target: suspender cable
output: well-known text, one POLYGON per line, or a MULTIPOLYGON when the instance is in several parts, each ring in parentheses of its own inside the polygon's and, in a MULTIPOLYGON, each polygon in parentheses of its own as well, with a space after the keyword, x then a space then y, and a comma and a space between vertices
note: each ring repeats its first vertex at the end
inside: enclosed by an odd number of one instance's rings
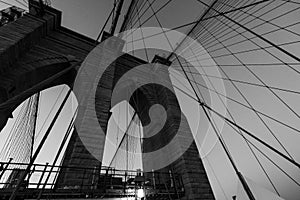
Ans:
MULTIPOLYGON (((231 101, 239 105, 254 111, 263 116, 286 127, 287 128, 296 132, 299 134, 300 132, 300 130, 285 123, 275 118, 270 116, 265 113, 258 110, 240 102, 232 98, 221 93, 206 86, 198 82, 191 81, 194 83, 201 86, 202 87, 206 89, 231 101)), ((194 100, 198 102, 198 100, 188 94, 184 91, 179 88, 180 91, 188 96, 194 100)), ((174 85, 174 87, 178 88, 174 85)))
MULTIPOLYGON (((234 57, 248 70, 251 74, 265 86, 266 86, 269 91, 290 110, 297 116, 299 117, 299 115, 286 103, 271 89, 251 70, 235 55, 234 54, 232 51, 221 42, 220 42, 218 38, 217 38, 209 31, 204 27, 203 28, 210 34, 211 34, 213 38, 217 41, 234 57)), ((289 156, 293 161, 293 159, 292 157, 287 150, 279 140, 273 132, 261 117, 258 113, 255 112, 259 119, 261 120, 264 125, 276 140, 283 149, 289 156)), ((238 91, 242 96, 247 103, 248 103, 251 108, 253 108, 252 106, 244 96, 233 82, 232 83, 233 85, 238 91)), ((220 68, 227 78, 229 78, 229 77, 222 68, 220 68)), ((230 21, 234 21, 235 23, 239 24, 239 23, 226 16, 227 19, 230 19, 230 21)), ((207 6, 209 6, 201 1, 202 0, 197 0, 207 6)), ((220 12, 213 8, 212 9, 218 13, 220 13, 220 12)), ((236 30, 230 27, 232 30, 237 32, 236 30)), ((242 25, 241 25, 241 26, 245 27, 242 25)), ((248 29, 245 30, 248 31, 248 29)), ((257 34, 254 35, 257 36, 257 34)))
MULTIPOLYGON (((208 78, 220 79, 221 80, 233 82, 242 84, 252 86, 264 88, 268 88, 267 87, 271 89, 280 91, 295 94, 300 95, 300 91, 294 90, 283 88, 272 86, 267 86, 260 84, 246 81, 237 79, 228 78, 217 76, 211 75, 195 72, 189 72, 187 73, 192 74, 204 76, 208 78)), ((186 66, 187 68, 189 67, 187 66, 186 66)), ((196 67, 198 66, 193 66, 196 67)), ((201 68, 203 67, 202 65, 201 68)), ((220 66, 222 66, 221 64, 220 66)))
MULTIPOLYGON (((146 46, 144 38, 143 30, 141 29, 140 28, 141 32, 141 35, 143 39, 142 42, 143 40, 144 49, 147 61, 148 62, 149 62, 149 58, 146 46)), ((138 18, 139 26, 141 26, 140 16, 138 11, 137 9, 137 14, 138 18)))
MULTIPOLYGON (((241 8, 234 9, 227 11, 223 12, 220 14, 217 14, 213 16, 204 18, 202 21, 205 21, 221 15, 222 14, 226 14, 232 13, 238 11, 238 10, 250 7, 261 4, 272 0, 263 0, 258 2, 257 2, 240 7, 241 8)), ((169 32, 193 25, 199 22, 201 20, 198 20, 194 21, 177 26, 167 30, 165 30, 166 33, 169 32)), ((163 33, 160 32, 158 33, 150 34, 144 37, 144 39, 146 39, 154 37, 163 33)), ((287 28, 296 25, 300 23, 296 23, 294 24, 293 24, 285 26, 285 28, 287 28)), ((139 38, 132 41, 133 42, 141 41, 142 39, 139 38)), ((140 25, 144 25, 148 20, 146 20, 140 25)), ((273 30, 271 30, 271 31, 267 33, 271 33, 275 31, 273 30)), ((289 64, 293 65, 295 63, 287 63, 285 64, 289 64)), ((163 8, 160 9, 156 11, 159 11, 163 8)), ((263 64, 261 65, 265 65, 267 64, 263 64)), ((164 4, 163 6, 165 6, 164 4)))
MULTIPOLYGON (((300 115, 292 108, 279 96, 270 88, 266 84, 261 78, 257 75, 246 65, 227 47, 221 42, 219 42, 230 54, 228 55, 231 55, 242 64, 242 66, 246 68, 252 75, 268 89, 278 100, 286 106, 288 110, 289 110, 299 118, 300 118, 300 115)), ((227 24, 219 20, 222 24, 224 24, 231 29, 236 32, 243 37, 244 37, 252 43, 259 47, 257 50, 259 50, 264 49, 264 48, 256 44, 258 43, 254 42, 247 37, 237 31, 231 27, 227 24)), ((225 18, 227 19, 231 19, 229 20, 234 22, 240 24, 234 20, 233 20, 230 18, 225 18)), ((214 35, 213 36, 217 41, 219 41, 214 35)), ((282 62, 283 62, 280 58, 279 60, 282 62)), ((208 31, 211 35, 213 34, 208 31)), ((271 133, 272 131, 268 128, 271 133)), ((277 60, 278 58, 274 56, 277 60)), ((285 151, 287 150, 283 147, 285 151)), ((246 28, 245 26, 241 25, 242 26, 246 28)), ((289 67, 292 69, 295 69, 293 68, 289 67)), ((215 11, 218 12, 219 14, 219 11, 215 11)), ((248 31, 248 29, 245 30, 248 31)), ((255 35, 256 37, 258 36, 256 35, 255 35)), ((287 154, 289 154, 288 151, 287 154)), ((217 9, 212 9, 215 10, 217 9)), ((221 70, 223 71, 222 68, 221 70)), ((280 143, 278 140, 277 141, 280 143)))
MULTIPOLYGON (((255 200, 255 198, 249 187, 247 183, 240 172, 239 172, 235 163, 225 143, 225 142, 214 125, 214 124, 207 111, 204 106, 205 105, 204 103, 200 103, 200 107, 201 106, 204 112, 214 131, 224 150, 233 168, 242 184, 242 185, 250 200, 255 200)), ((201 102, 201 100, 198 95, 195 89, 185 71, 176 53, 175 56, 179 63, 185 75, 197 98, 199 102, 201 102)), ((174 52, 174 50, 162 26, 151 5, 150 6, 154 14, 156 19, 160 26, 169 44, 169 45, 173 52, 174 52)))
MULTIPOLYGON (((250 29, 243 25, 237 22, 229 17, 225 14, 218 11, 214 9, 213 10, 228 20, 236 24, 244 29, 248 32, 252 34, 265 42, 269 44, 278 50, 282 52, 288 56, 299 62, 300 62, 300 58, 296 56, 288 51, 275 44, 269 40, 256 33, 250 29)), ((199 2, 205 5, 205 6, 209 6, 201 0, 196 0, 199 2)), ((293 70, 299 74, 300 74, 300 71, 299 71, 294 68, 289 67, 293 70)))
MULTIPOLYGON (((241 130, 238 130, 240 135, 242 136, 248 147, 250 151, 258 163, 268 180, 277 194, 280 196, 280 195, 277 189, 271 179, 269 175, 258 158, 256 154, 253 150, 249 143, 245 138, 241 130)), ((217 94, 217 95, 219 99, 222 103, 226 110, 226 112, 229 114, 231 121, 232 119, 235 124, 236 122, 233 116, 230 111, 227 107, 223 100, 219 94, 217 94)), ((208 80, 211 85, 216 92, 216 89, 214 85, 210 79, 209 77, 208 80)), ((199 65, 201 66, 201 64, 198 60, 192 49, 191 50, 191 51, 196 58, 199 65)), ((202 68, 201 68, 205 75, 203 76, 207 76, 207 75, 206 71, 202 68)), ((195 79, 194 82, 196 82, 195 79)), ((193 75, 192 76, 193 78, 193 75)), ((198 88, 198 85, 197 86, 198 88)))
POLYGON ((205 104, 201 101, 200 101, 180 88, 174 85, 175 88, 179 90, 186 95, 192 99, 200 104, 204 104, 204 108, 205 107, 216 114, 221 118, 223 119, 227 122, 231 124, 235 127, 241 130, 248 135, 257 141, 262 144, 269 149, 277 154, 281 157, 283 158, 292 164, 299 168, 300 168, 300 164, 297 162, 291 159, 282 153, 271 146, 267 143, 262 140, 254 135, 254 134, 243 128, 229 119, 227 118, 223 115, 214 110, 205 104))
POLYGON ((121 32, 125 31, 127 24, 129 16, 133 8, 134 10, 134 7, 133 6, 135 1, 133 0, 131 0, 131 1, 130 5, 126 14, 122 25, 121 24, 120 32, 121 32))
POLYGON ((238 177, 241 182, 242 185, 250 200, 255 200, 255 198, 248 185, 241 173, 239 171, 225 143, 224 139, 223 139, 213 123, 211 118, 204 106, 204 104, 200 104, 204 112, 212 127, 226 154, 238 177))
MULTIPOLYGON (((272 92, 272 94, 275 94, 275 96, 281 100, 281 98, 274 93, 274 91, 272 90, 259 78, 238 58, 235 54, 231 52, 231 50, 222 43, 213 33, 203 26, 203 29, 209 33, 215 41, 219 42, 223 47, 225 49, 234 57, 240 62, 242 66, 246 67, 255 77, 263 83, 266 88, 272 92)), ((267 129, 269 132, 275 139, 282 148, 289 156, 292 160, 293 159, 289 152, 287 150, 276 136, 274 132, 272 130, 258 113, 254 111, 256 115, 267 129)), ((251 108, 251 110, 254 110, 253 107, 249 101, 241 91, 236 85, 234 82, 230 81, 233 86, 247 103, 251 108)), ((223 72, 226 77, 230 80, 230 78, 224 69, 223 69, 217 65, 219 69, 223 72)))
POLYGON ((232 127, 234 126, 232 125, 228 123, 227 123, 235 132, 239 134, 251 145, 260 153, 267 159, 276 167, 282 172, 291 180, 296 184, 299 186, 300 186, 300 183, 298 182, 293 178, 278 165, 267 155, 254 144, 249 140, 242 134, 241 135, 240 130, 238 131, 236 127, 232 127))
MULTIPOLYGON (((149 10, 150 6, 149 6, 143 11, 144 12, 140 14, 140 19, 145 15, 148 10, 149 10)), ((137 20, 133 21, 133 22, 131 26, 132 29, 138 22, 138 20, 137 20)), ((152 5, 158 0, 154 0, 149 4, 152 5)), ((145 1, 144 5, 147 5, 145 4, 149 2, 147 1, 145 1)), ((137 26, 140 27, 141 27, 141 25, 137 26)), ((143 23, 145 23, 144 21, 143 23)), ((142 11, 142 8, 141 9, 142 11)), ((138 15, 138 12, 137 13, 138 15)))
POLYGON ((110 30, 110 34, 113 35, 114 35, 115 31, 116 28, 118 23, 119 17, 120 16, 124 1, 125 0, 119 0, 119 1, 116 11, 115 18, 113 20, 112 25, 110 30))
POLYGON ((106 20, 99 33, 95 41, 96 45, 98 43, 99 39, 103 32, 109 20, 114 12, 115 8, 114 6, 106 20))
POLYGON ((217 2, 219 0, 214 0, 214 2, 209 6, 200 18, 194 25, 182 40, 176 47, 172 53, 167 57, 167 61, 168 59, 169 61, 179 47, 181 46, 186 39, 198 25, 203 19, 211 9, 217 2))
POLYGON ((41 190, 40 191, 37 200, 41 200, 40 199, 45 188, 48 182, 52 172, 58 160, 58 159, 62 152, 63 148, 67 141, 74 125, 75 118, 78 110, 78 107, 77 107, 70 122, 64 137, 57 152, 54 160, 49 172, 41 190))
POLYGON ((205 104, 201 102, 200 103, 201 105, 202 103, 204 107, 216 114, 223 119, 234 126, 241 130, 248 135, 254 139, 268 148, 291 163, 292 164, 299 168, 300 168, 300 164, 294 160, 293 160, 276 149, 268 144, 269 143, 264 142, 264 141, 257 137, 249 131, 240 126, 216 111, 211 108, 205 104))
MULTIPOLYGON (((165 3, 150 16, 138 26, 140 28, 141 27, 151 19, 152 19, 153 16, 157 16, 155 15, 157 14, 161 11, 169 4, 173 1, 171 0, 169 0, 165 3)), ((155 35, 159 35, 162 33, 155 33, 155 34, 144 37, 144 39, 155 36, 155 35)), ((183 27, 188 26, 197 22, 193 22, 191 23, 190 23, 183 25, 183 27)), ((152 5, 155 1, 155 0, 150 3, 148 0, 149 6, 153 6, 152 5)), ((134 27, 135 25, 138 21, 137 19, 133 25, 131 23, 131 27, 134 27)), ((138 40, 134 40, 131 42, 139 41, 142 39, 136 39, 138 40)), ((138 30, 136 29, 135 29, 131 34, 136 33, 134 32, 138 30)), ((142 16, 141 14, 140 19, 142 16)), ((178 29, 181 27, 176 28, 178 29)))
MULTIPOLYGON (((110 167, 112 163, 115 158, 119 148, 120 148, 121 145, 127 135, 127 133, 129 129, 130 128, 132 123, 134 120, 137 113, 138 112, 134 112, 134 115, 132 117, 130 123, 129 121, 129 125, 128 125, 124 135, 123 136, 120 142, 114 155, 109 165, 110 167)), ((127 116, 127 111, 126 114, 127 116)))
POLYGON ((53 119, 48 128, 40 143, 35 152, 27 167, 19 179, 15 188, 9 199, 10 200, 15 200, 17 196, 17 194, 25 178, 29 172, 32 166, 40 152, 45 142, 49 135, 57 120, 67 101, 71 93, 71 89, 69 89, 62 103, 53 119))
POLYGON ((40 92, 38 92, 36 99, 35 115, 34 117, 35 117, 34 121, 32 137, 31 145, 30 160, 32 159, 34 148, 34 143, 36 135, 37 126, 38 112, 39 108, 40 92))

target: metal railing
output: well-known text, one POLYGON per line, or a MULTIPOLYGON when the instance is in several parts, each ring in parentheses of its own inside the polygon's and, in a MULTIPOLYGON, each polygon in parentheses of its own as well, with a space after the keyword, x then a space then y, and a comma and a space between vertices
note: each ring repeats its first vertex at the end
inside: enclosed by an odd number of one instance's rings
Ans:
MULTIPOLYGON (((184 189, 181 178, 178 174, 175 174, 170 171, 166 172, 146 172, 127 170, 120 170, 103 166, 101 168, 97 167, 91 167, 61 166, 54 166, 47 164, 34 164, 31 168, 25 179, 21 185, 21 189, 17 195, 21 195, 25 198, 34 198, 49 197, 53 198, 72 197, 84 198, 91 197, 133 197, 137 195, 137 190, 142 188, 147 196, 162 195, 178 197, 184 195, 184 189)), ((7 162, 0 162, 0 196, 6 197, 10 196, 18 181, 28 164, 24 163, 14 163, 12 159, 7 162)))

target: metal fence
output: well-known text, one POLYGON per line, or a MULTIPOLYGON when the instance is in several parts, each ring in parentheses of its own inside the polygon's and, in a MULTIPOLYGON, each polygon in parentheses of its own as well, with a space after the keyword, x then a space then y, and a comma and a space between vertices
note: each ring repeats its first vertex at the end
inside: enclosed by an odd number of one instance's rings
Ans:
MULTIPOLYGON (((88 197, 135 197, 139 190, 143 190, 145 196, 164 195, 168 196, 173 200, 172 196, 178 197, 183 195, 184 189, 181 178, 178 174, 171 173, 173 171, 159 172, 155 171, 151 172, 143 172, 140 170, 134 171, 126 170, 120 170, 103 166, 101 168, 97 167, 84 167, 86 168, 71 166, 55 166, 47 164, 35 164, 31 167, 30 171, 26 176, 21 185, 21 189, 18 194, 26 198, 38 198, 51 196, 52 198, 73 197, 87 198, 88 197), (79 176, 76 177, 76 181, 59 182, 59 177, 62 171, 64 171, 64 176, 68 178, 68 174, 73 177, 75 171, 79 176)), ((4 199, 10 196, 17 184, 21 176, 28 164, 24 163, 14 163, 12 159, 7 162, 0 162, 0 196, 4 199)))

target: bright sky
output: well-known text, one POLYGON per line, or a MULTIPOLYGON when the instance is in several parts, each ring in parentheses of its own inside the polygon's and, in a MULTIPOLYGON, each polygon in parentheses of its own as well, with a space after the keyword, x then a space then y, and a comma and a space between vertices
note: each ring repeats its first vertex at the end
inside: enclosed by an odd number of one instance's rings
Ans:
MULTIPOLYGON (((108 0, 52 0, 52 6, 63 11, 63 25, 90 37, 95 39, 102 26, 112 6, 112 1, 108 0)), ((209 145, 205 147, 207 154, 202 155, 203 160, 215 193, 217 199, 229 199, 237 192, 237 179, 219 143, 213 147, 209 145), (223 190, 225 190, 226 196, 225 198, 223 190)), ((239 136, 228 126, 224 126, 222 133, 229 148, 240 170, 244 175, 270 190, 273 191, 271 186, 243 139, 239 136)), ((258 110, 262 112, 267 113, 271 116, 296 128, 300 129, 299 118, 294 115, 265 88, 260 88, 239 83, 238 86, 252 105, 258 110)), ((184 1, 176 0, 166 8, 165 12, 159 16, 165 28, 169 28, 189 22, 199 16, 199 11, 204 8, 195 0, 190 0, 184 1)), ((254 113, 243 107, 229 101, 226 105, 240 125, 253 132, 278 149, 282 150, 268 131, 254 113)), ((290 70, 277 66, 270 67, 256 67, 250 68, 256 73, 269 85, 296 90, 299 90, 300 80, 297 74, 290 70)), ((74 110, 76 102, 75 97, 72 102, 70 100, 63 112, 40 156, 37 161, 39 163, 51 162, 61 139, 70 119, 71 114, 74 110)), ((270 176, 284 198, 293 200, 297 200, 300 195, 300 188, 296 184, 292 182, 259 153, 255 151, 262 164, 267 170, 270 176)), ((300 161, 299 146, 299 132, 292 131, 265 117, 262 117, 282 142, 294 159, 300 161)), ((203 136, 207 130, 207 122, 202 111, 195 114, 194 110, 198 108, 199 105, 180 93, 178 97, 184 113, 188 119, 200 119, 200 126, 204 130, 197 135, 197 143, 200 148, 203 141, 203 136)), ((43 92, 41 99, 41 108, 39 116, 38 130, 40 130, 44 121, 57 98, 57 94, 61 92, 64 87, 56 87, 43 92)), ((295 180, 300 181, 299 170, 272 153, 270 151, 254 142, 268 155, 292 176, 295 180)), ((257 83, 257 81, 246 69, 229 66, 226 71, 232 79, 242 80, 257 83)), ((300 100, 299 95, 280 91, 275 92, 290 105, 295 112, 300 113, 300 100)), ((240 96, 230 82, 225 82, 226 95, 246 104, 245 100, 240 96)), ((248 63, 253 61, 266 60, 268 56, 252 54, 253 57, 242 57, 243 61, 248 63)), ((5 138, 13 121, 11 119, 5 130, 1 131, 1 137, 5 138)), ((197 129, 195 120, 189 120, 192 131, 197 129)), ((299 46, 291 46, 291 51, 299 55, 299 46)), ((281 41, 283 36, 277 35, 271 37, 275 41, 281 41)), ((150 20, 146 26, 158 26, 154 20, 150 20)), ((14 0, 3 0, 6 2, 18 5, 14 0)), ((213 140, 213 136, 208 139, 210 145, 213 140)), ((3 143, 5 139, 1 139, 0 144, 0 148, 3 143)), ((44 126, 44 131, 50 122, 49 121, 44 126)), ((0 3, 0 9, 6 6, 0 3)), ((50 115, 50 119, 54 116, 54 111, 50 115)), ((300 32, 300 26, 295 31, 300 32)), ((159 7, 162 1, 155 6, 159 7)), ((206 86, 211 86, 206 81, 206 86)), ((63 101, 61 96, 58 101, 63 101)), ((62 93, 66 94, 66 88, 62 93)), ((54 110, 58 108, 57 104, 54 110)))

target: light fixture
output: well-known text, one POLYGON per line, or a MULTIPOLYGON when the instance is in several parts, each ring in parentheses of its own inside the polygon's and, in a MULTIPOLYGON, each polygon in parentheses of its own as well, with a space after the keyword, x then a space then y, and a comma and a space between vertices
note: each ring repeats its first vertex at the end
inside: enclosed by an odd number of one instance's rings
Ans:
POLYGON ((145 194, 144 189, 138 189, 137 192, 137 197, 140 198, 141 198, 145 197, 145 194))

